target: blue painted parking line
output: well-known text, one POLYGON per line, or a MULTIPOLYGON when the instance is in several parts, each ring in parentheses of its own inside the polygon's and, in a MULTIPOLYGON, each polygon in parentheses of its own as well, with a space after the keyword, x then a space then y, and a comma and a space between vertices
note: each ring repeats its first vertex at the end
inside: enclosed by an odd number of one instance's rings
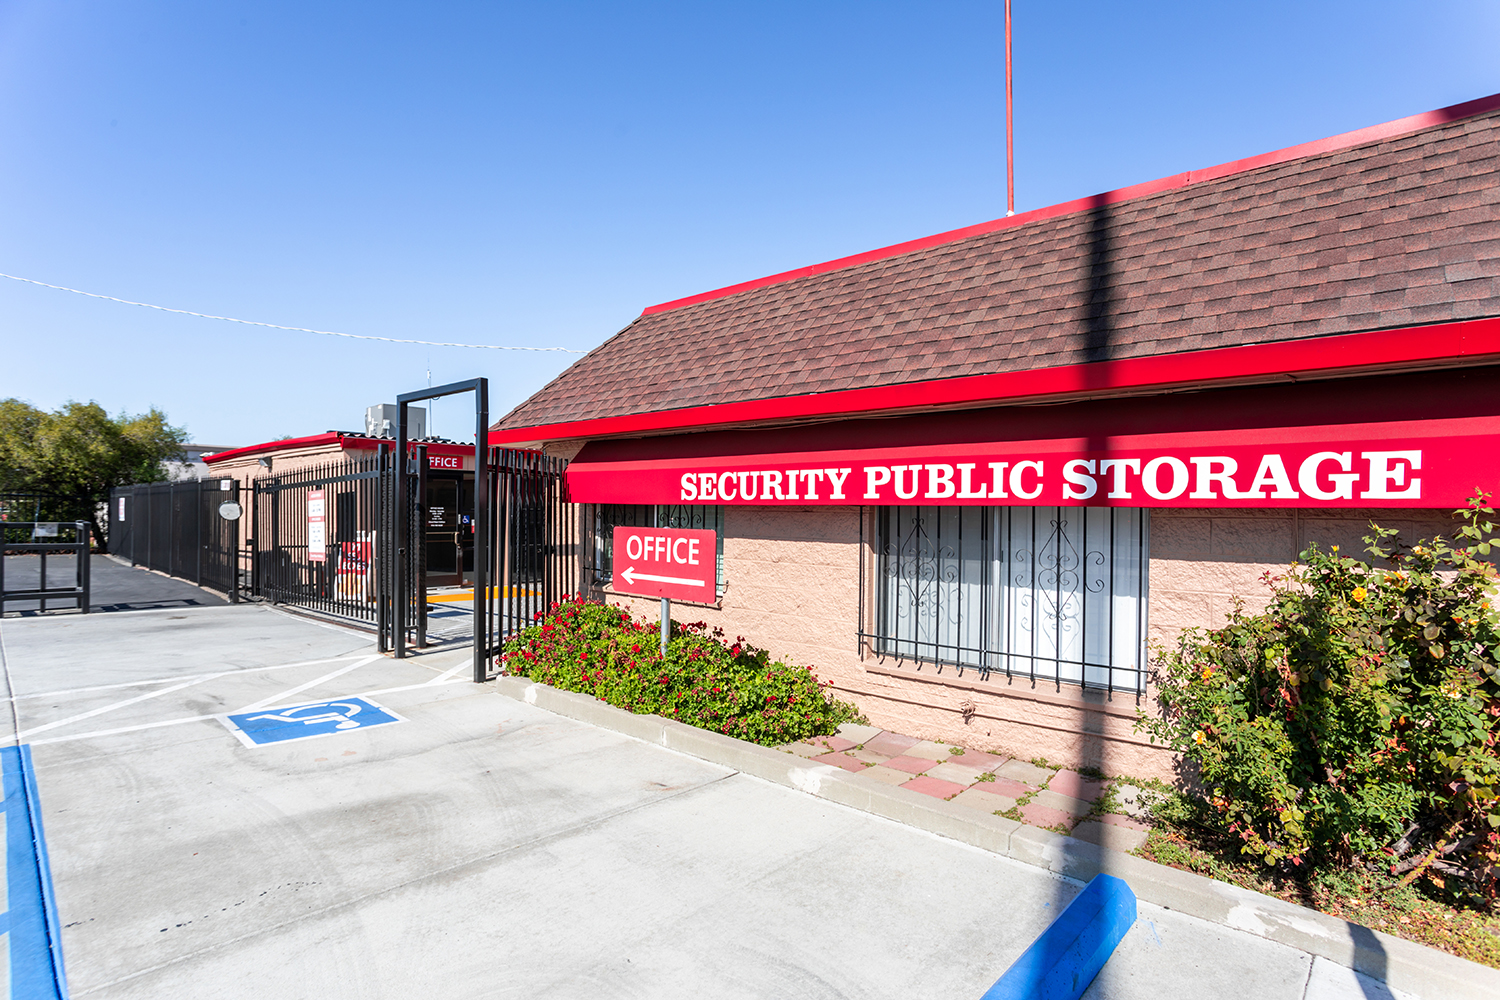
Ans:
POLYGON ((3 977, 1 997, 32 1000, 66 1000, 67 993, 58 922, 35 777, 29 745, 0 748, 0 769, 3 773, 3 824, 5 844, 4 912, 0 917, 0 973, 3 977))
POLYGON ((363 697, 351 697, 286 707, 262 709, 247 712, 217 716, 246 747, 256 747, 339 734, 407 720, 393 711, 363 697))
POLYGON ((1137 918, 1136 896, 1124 881, 1106 874, 1097 875, 985 994, 980 1000, 1078 1000, 1087 989, 1137 918))

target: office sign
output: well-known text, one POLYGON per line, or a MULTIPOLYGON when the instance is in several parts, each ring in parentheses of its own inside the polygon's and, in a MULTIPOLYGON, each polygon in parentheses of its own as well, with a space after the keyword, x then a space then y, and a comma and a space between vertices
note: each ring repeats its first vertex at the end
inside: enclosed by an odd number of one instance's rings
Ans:
POLYGON ((713 530, 630 527, 615 527, 613 538, 613 567, 612 590, 625 594, 709 603, 715 600, 717 535, 713 530))

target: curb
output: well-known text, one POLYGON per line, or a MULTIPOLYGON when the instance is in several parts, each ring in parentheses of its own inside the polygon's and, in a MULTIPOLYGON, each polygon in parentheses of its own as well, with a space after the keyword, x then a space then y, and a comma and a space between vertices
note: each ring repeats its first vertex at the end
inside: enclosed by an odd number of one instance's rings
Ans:
POLYGON ((499 694, 557 714, 691 755, 763 779, 1085 882, 1103 872, 1125 880, 1139 899, 1288 946, 1354 970, 1419 997, 1443 997, 1455 1000, 1491 1000, 1500 995, 1500 971, 1394 936, 1262 894, 962 806, 827 765, 815 765, 797 756, 652 715, 635 715, 583 694, 563 691, 522 678, 501 676, 494 681, 499 694))

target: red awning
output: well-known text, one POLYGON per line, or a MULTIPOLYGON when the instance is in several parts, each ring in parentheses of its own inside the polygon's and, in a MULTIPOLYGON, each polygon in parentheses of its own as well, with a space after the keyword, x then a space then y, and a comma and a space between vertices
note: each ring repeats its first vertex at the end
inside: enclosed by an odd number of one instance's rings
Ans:
POLYGON ((588 443, 567 470, 570 496, 579 502, 810 505, 893 504, 983 504, 1208 507, 1461 507, 1478 488, 1496 492, 1500 476, 1500 370, 1481 369, 1463 373, 1435 373, 1058 406, 962 411, 890 420, 847 421, 815 427, 701 434, 588 443))

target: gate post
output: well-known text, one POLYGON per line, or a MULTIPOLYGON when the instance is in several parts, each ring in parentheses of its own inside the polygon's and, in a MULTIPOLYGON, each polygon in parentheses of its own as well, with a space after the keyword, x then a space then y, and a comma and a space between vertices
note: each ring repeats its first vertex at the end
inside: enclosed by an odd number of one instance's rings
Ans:
POLYGON ((408 581, 404 563, 405 553, 410 547, 410 520, 406 515, 406 465, 408 446, 408 407, 412 403, 469 391, 475 392, 475 484, 472 528, 474 533, 473 650, 473 678, 477 683, 486 680, 485 655, 488 644, 488 609, 490 596, 492 559, 490 551, 488 474, 487 469, 488 379, 478 378, 398 395, 397 445, 399 474, 396 484, 395 575, 393 647, 396 658, 404 657, 408 581))
POLYGON ((487 437, 488 427, 488 395, 486 379, 478 379, 476 384, 475 493, 474 527, 475 533, 475 568, 473 660, 473 682, 482 684, 487 678, 485 655, 489 637, 489 617, 492 561, 490 547, 489 479, 487 465, 489 450, 487 437))
POLYGON ((388 498, 388 467, 389 445, 382 441, 377 447, 377 462, 380 475, 376 480, 376 529, 374 543, 371 547, 371 557, 375 561, 376 593, 376 611, 379 652, 384 653, 391 649, 390 618, 390 572, 389 561, 386 557, 386 550, 394 547, 384 512, 392 502, 388 498))
POLYGON ((414 557, 412 563, 416 579, 415 591, 419 596, 416 602, 416 648, 426 648, 428 623, 427 604, 425 596, 427 590, 426 541, 427 513, 428 450, 426 445, 419 445, 416 450, 416 481, 417 495, 413 504, 413 512, 411 516, 417 535, 413 542, 414 557))

